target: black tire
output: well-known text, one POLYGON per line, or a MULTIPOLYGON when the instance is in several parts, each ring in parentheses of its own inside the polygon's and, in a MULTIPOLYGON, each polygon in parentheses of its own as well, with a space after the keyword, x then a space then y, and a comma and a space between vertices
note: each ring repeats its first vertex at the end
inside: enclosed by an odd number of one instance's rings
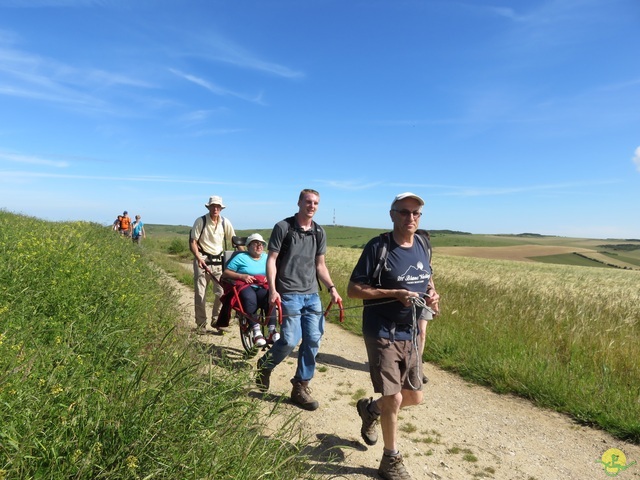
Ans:
MULTIPOLYGON (((237 313, 238 325, 239 323, 241 341, 244 349, 246 353, 247 358, 251 358, 255 356, 262 347, 256 347, 253 342, 253 334, 251 326, 246 316, 241 314, 237 313)), ((266 328, 264 325, 260 325, 262 334, 266 339, 266 328)))

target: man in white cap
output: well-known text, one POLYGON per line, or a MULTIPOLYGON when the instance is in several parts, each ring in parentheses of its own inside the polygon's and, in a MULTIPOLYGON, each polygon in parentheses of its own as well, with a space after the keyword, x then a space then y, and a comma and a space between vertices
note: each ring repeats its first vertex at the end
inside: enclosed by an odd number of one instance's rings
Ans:
POLYGON ((378 471, 379 475, 388 480, 410 479, 397 446, 397 421, 400 408, 416 405, 422 402, 422 352, 419 328, 419 319, 426 306, 435 305, 438 299, 433 283, 431 265, 431 250, 429 242, 417 232, 424 202, 419 196, 407 191, 396 196, 391 204, 390 215, 393 225, 393 231, 376 237, 367 243, 351 275, 347 293, 350 298, 362 299, 364 304, 362 329, 369 362, 370 374, 374 391, 382 396, 374 400, 368 397, 357 401, 357 411, 362 420, 361 435, 367 445, 374 445, 378 439, 376 425, 380 420, 384 447, 383 455, 378 471), (385 249, 387 255, 382 259, 381 254, 385 249), (383 263, 385 268, 378 268, 383 263))
POLYGON ((213 281, 213 290, 215 296, 211 320, 211 326, 215 328, 215 323, 222 307, 220 299, 224 292, 219 282, 223 270, 224 254, 225 250, 232 245, 232 237, 236 235, 230 220, 221 215, 221 211, 226 208, 220 196, 211 196, 205 206, 210 212, 196 219, 190 233, 190 249, 194 257, 193 267, 194 271, 194 299, 196 330, 201 334, 206 333, 207 327, 206 302, 205 297, 208 286, 213 281), (212 280, 206 273, 205 266, 209 268, 217 281, 212 280))

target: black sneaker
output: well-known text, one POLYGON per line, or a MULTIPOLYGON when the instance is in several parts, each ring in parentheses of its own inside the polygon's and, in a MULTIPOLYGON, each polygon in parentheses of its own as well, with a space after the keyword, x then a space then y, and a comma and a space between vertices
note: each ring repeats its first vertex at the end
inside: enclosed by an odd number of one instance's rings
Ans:
POLYGON ((358 413, 362 420, 361 435, 366 444, 371 446, 376 444, 378 439, 378 434, 376 428, 379 416, 371 412, 368 407, 373 402, 373 398, 363 398, 358 401, 356 405, 358 413))
POLYGON ((268 391, 270 384, 270 377, 272 370, 269 370, 264 367, 265 362, 265 357, 262 357, 257 363, 257 369, 258 369, 256 377, 256 384, 259 389, 264 392, 268 391))

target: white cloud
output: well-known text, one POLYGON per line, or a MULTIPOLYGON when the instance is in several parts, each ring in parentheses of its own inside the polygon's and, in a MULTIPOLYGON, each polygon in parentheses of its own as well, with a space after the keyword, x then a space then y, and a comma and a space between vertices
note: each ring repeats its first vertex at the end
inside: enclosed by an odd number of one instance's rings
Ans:
POLYGON ((171 68, 168 70, 175 75, 206 89, 215 94, 221 96, 232 96, 247 101, 263 105, 262 99, 262 95, 258 94, 257 96, 251 97, 219 86, 209 81, 193 75, 171 68))
POLYGON ((0 153, 0 160, 5 160, 10 162, 35 165, 56 167, 59 168, 65 168, 69 166, 69 163, 64 161, 56 161, 27 155, 23 155, 1 152, 0 153))
POLYGON ((640 171, 640 146, 638 147, 637 147, 634 153, 633 161, 636 166, 637 170, 640 171))

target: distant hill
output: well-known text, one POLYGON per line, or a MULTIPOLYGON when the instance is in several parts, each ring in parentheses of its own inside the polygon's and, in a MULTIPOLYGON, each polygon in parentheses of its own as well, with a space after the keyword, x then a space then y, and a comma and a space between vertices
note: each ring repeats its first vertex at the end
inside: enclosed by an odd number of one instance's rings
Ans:
MULTIPOLYGON (((509 234, 472 234, 468 232, 445 229, 430 231, 434 249, 444 254, 476 257, 590 266, 603 266, 611 268, 626 268, 637 269, 640 265, 640 240, 621 240, 609 239, 605 245, 602 240, 554 236, 531 233, 509 234)), ((361 249, 370 239, 389 229, 366 228, 337 225, 322 225, 327 234, 328 246, 361 249)), ((183 243, 183 250, 188 250, 186 244, 191 226, 148 224, 145 227, 150 238, 172 240, 177 239, 183 243)), ((272 228, 235 230, 239 236, 246 236, 258 232, 268 241, 272 228)))

